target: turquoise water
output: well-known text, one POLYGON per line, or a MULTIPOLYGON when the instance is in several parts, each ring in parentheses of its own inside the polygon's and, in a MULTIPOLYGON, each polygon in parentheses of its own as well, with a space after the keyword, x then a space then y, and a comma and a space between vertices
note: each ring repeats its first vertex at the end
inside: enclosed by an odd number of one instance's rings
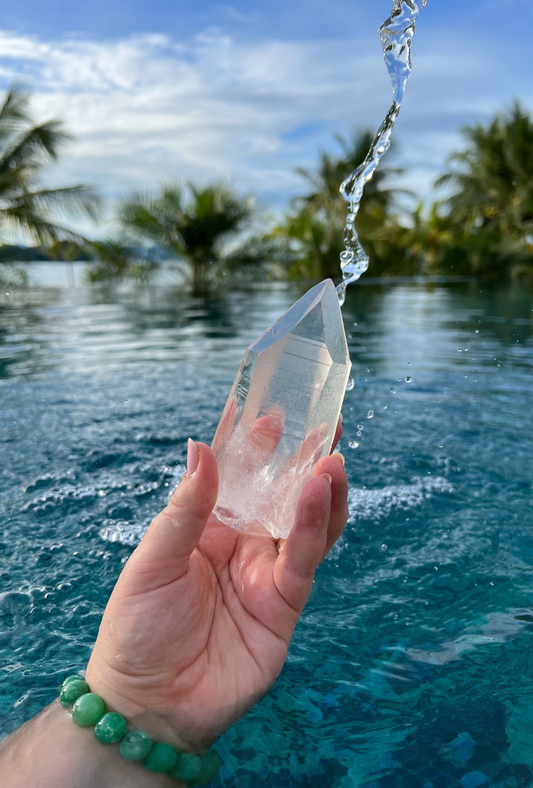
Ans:
MULTIPOLYGON (((352 287, 344 309, 353 363, 353 387, 346 395, 344 450, 350 482, 351 521, 341 542, 321 568, 282 675, 268 696, 217 744, 225 763, 218 785, 239 787, 462 788, 533 785, 533 502, 532 454, 533 295, 517 288, 481 291, 478 285, 450 287, 352 287)), ((87 662, 103 608, 122 565, 143 529, 164 503, 183 470, 187 437, 210 441, 245 346, 302 293, 297 287, 274 286, 249 292, 233 291, 202 301, 170 289, 131 294, 102 291, 32 288, 24 296, 0 295, 1 520, 0 555, 0 733, 6 735, 54 698, 58 680, 87 662)))

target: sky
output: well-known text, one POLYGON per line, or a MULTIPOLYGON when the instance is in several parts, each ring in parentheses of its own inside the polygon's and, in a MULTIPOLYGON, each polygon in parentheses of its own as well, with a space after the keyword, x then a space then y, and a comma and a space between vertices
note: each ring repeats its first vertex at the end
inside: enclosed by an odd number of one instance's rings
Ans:
MULTIPOLYGON (((109 200, 170 181, 205 183, 224 180, 242 194, 255 193, 260 204, 276 213, 305 187, 295 168, 313 168, 319 148, 338 151, 333 135, 378 128, 393 98, 377 31, 391 11, 391 0, 251 0, 224 4, 193 0, 94 0, 88 5, 67 0, 19 0, 3 10, 0 26, 0 90, 17 80, 32 93, 31 110, 36 121, 59 117, 76 139, 65 148, 62 160, 45 174, 46 185, 93 184, 109 200)), ((533 113, 533 60, 529 32, 533 26, 533 5, 527 0, 430 0, 420 16, 413 45, 413 70, 394 137, 396 150, 387 163, 406 168, 400 183, 428 200, 435 177, 443 170, 448 154, 462 145, 459 129, 467 123, 487 122, 496 111, 508 108, 515 97, 533 113)))

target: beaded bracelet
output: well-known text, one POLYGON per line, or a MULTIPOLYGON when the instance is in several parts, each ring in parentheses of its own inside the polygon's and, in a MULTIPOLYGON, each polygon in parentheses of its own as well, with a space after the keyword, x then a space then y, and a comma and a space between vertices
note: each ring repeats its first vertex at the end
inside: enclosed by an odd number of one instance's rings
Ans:
POLYGON ((125 718, 117 712, 106 712, 105 703, 101 697, 91 692, 89 686, 81 676, 73 675, 65 679, 61 687, 59 699, 62 706, 69 709, 73 720, 80 727, 94 726, 94 734, 97 740, 104 744, 119 743, 119 754, 127 760, 141 762, 151 772, 165 774, 178 781, 192 787, 207 786, 219 773, 220 763, 218 756, 214 750, 209 750, 201 755, 180 752, 173 746, 165 743, 153 742, 145 732, 140 730, 128 730, 128 725, 125 718))

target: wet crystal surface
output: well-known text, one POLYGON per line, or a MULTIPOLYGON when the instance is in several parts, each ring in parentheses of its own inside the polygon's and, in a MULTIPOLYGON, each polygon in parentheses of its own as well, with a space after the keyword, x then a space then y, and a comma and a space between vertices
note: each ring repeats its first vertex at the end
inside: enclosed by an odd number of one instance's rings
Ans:
POLYGON ((319 459, 330 451, 345 392, 351 366, 338 299, 332 281, 326 280, 311 289, 272 326, 247 348, 224 410, 212 445, 216 455, 220 474, 220 485, 215 514, 221 521, 241 531, 270 534, 276 538, 287 536, 293 523, 299 495, 319 459))

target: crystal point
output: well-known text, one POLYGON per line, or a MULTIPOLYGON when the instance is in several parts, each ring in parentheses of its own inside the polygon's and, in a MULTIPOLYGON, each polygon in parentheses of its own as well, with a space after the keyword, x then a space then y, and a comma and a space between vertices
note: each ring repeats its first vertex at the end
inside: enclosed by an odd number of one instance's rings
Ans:
POLYGON ((330 452, 351 366, 338 298, 332 280, 326 280, 311 289, 254 342, 247 349, 227 401, 212 444, 218 463, 220 478, 219 494, 214 513, 224 523, 244 532, 270 534, 276 538, 287 536, 293 523, 298 499, 303 485, 311 476, 318 460, 330 452))

